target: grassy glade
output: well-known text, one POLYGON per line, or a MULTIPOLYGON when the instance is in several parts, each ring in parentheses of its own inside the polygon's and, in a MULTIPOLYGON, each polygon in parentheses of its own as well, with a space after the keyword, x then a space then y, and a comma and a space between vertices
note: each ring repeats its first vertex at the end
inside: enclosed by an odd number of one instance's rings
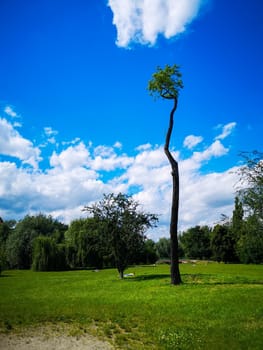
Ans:
POLYGON ((130 349, 263 349, 263 306, 262 302, 263 292, 263 265, 240 265, 209 263, 181 264, 183 285, 176 287, 170 285, 169 266, 156 266, 131 268, 126 272, 132 272, 136 275, 119 281, 116 270, 111 269, 98 272, 88 271, 46 272, 18 271, 3 271, 0 280, 0 332, 12 332, 22 327, 37 326, 43 324, 69 324, 73 333, 90 332, 108 338, 116 347, 130 349))

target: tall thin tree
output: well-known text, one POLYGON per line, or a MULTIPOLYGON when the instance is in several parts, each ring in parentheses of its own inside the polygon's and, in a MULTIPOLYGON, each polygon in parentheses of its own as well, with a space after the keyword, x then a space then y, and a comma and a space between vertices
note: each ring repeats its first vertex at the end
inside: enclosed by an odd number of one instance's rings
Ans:
POLYGON ((174 158, 170 149, 170 142, 174 121, 174 114, 177 108, 179 91, 183 87, 183 83, 181 79, 181 74, 178 65, 166 65, 163 69, 157 66, 157 70, 153 75, 148 84, 148 89, 151 95, 156 98, 161 97, 169 100, 173 100, 173 107, 170 113, 169 125, 166 136, 164 151, 170 163, 172 171, 172 181, 173 185, 171 213, 170 229, 171 249, 171 284, 177 285, 182 282, 179 267, 178 244, 178 233, 177 235, 178 226, 179 193, 179 176, 178 163, 174 158))

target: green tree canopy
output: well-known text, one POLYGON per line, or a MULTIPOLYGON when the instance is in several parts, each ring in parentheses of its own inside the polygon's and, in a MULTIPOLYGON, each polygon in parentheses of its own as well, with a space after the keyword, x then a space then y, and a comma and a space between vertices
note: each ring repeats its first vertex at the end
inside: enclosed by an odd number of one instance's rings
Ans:
POLYGON ((158 253, 160 259, 170 259, 171 257, 171 242, 169 238, 167 238, 163 237, 159 239, 159 240, 156 244, 157 253, 158 253))
POLYGON ((12 232, 8 237, 6 245, 7 257, 10 267, 13 267, 23 269, 30 268, 32 263, 32 259, 33 243, 34 239, 39 236, 49 236, 54 238, 56 243, 62 242, 64 238, 64 233, 67 228, 67 226, 54 219, 50 216, 47 216, 43 214, 39 214, 35 216, 31 216, 27 215, 20 221, 16 225, 12 232))
POLYGON ((252 215, 247 218, 243 225, 242 234, 239 239, 237 243, 237 252, 239 259, 241 263, 249 263, 258 264, 263 263, 263 222, 256 215, 252 215))
POLYGON ((6 248, 6 244, 9 234, 10 236, 11 230, 11 229, 7 223, 2 220, 2 218, 0 218, 0 271, 1 273, 1 268, 3 268, 7 267, 7 261, 6 248))
POLYGON ((244 219, 244 212, 242 203, 238 197, 235 197, 235 206, 233 211, 232 222, 232 229, 234 236, 237 241, 240 236, 241 236, 244 222, 243 217, 244 219))
POLYGON ((103 245, 100 233, 100 223, 94 218, 83 218, 74 220, 70 223, 69 227, 65 234, 65 238, 68 249, 68 258, 71 268, 90 266, 88 267, 103 268, 103 253, 105 250, 105 246, 103 245))
POLYGON ((148 86, 149 91, 151 96, 157 98, 161 97, 167 99, 178 99, 179 91, 183 88, 182 75, 180 71, 180 67, 175 64, 171 66, 167 65, 163 68, 158 66, 156 72, 152 76, 152 80, 149 81, 148 86))
POLYGON ((202 259, 209 259, 211 256, 210 239, 211 231, 208 226, 196 226, 189 229, 183 233, 180 237, 180 241, 182 245, 184 253, 187 258, 202 259))
POLYGON ((32 269, 35 271, 47 271, 64 270, 69 268, 66 261, 66 248, 65 244, 60 243, 60 244, 56 243, 55 239, 51 237, 43 236, 39 236, 34 239, 33 246, 33 256, 32 269))
POLYGON ((236 262, 237 258, 236 255, 235 244, 235 240, 232 233, 231 227, 228 225, 223 225, 217 224, 213 229, 212 233, 211 246, 212 251, 213 255, 213 258, 219 262, 236 262))
POLYGON ((244 159, 246 161, 246 165, 245 165, 239 169, 238 173, 240 177, 240 189, 238 190, 238 194, 243 204, 249 213, 249 214, 258 216, 263 221, 263 153, 261 152, 255 151, 253 152, 243 152, 241 155, 244 159))
POLYGON ((138 251, 141 251, 145 237, 145 233, 148 228, 155 226, 158 219, 156 215, 144 212, 139 210, 139 203, 137 202, 131 197, 121 193, 116 195, 112 193, 107 195, 104 195, 102 200, 90 206, 84 207, 84 210, 93 215, 93 218, 97 220, 100 224, 101 236, 103 234, 104 244, 108 246, 114 257, 116 266, 118 270, 120 277, 123 278, 123 274, 128 265, 134 262, 138 251))

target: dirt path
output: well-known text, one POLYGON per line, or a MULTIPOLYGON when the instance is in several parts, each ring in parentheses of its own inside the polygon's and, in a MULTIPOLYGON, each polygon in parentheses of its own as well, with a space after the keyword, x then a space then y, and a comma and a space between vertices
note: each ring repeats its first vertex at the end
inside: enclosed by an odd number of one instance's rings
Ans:
POLYGON ((68 332, 64 330, 55 330, 49 329, 45 328, 40 328, 28 330, 24 332, 16 333, 4 334, 0 334, 0 349, 3 350, 78 350, 112 350, 113 348, 109 343, 100 340, 88 334, 75 335, 73 336, 68 334, 68 332))

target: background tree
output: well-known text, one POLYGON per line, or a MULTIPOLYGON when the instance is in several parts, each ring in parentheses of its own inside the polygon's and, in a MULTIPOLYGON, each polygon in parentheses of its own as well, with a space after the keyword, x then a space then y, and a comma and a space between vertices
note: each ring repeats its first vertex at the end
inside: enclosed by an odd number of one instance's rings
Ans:
POLYGON ((141 251, 145 238, 145 233, 148 228, 155 226, 158 219, 156 215, 139 211, 139 204, 130 197, 124 194, 120 193, 116 195, 112 194, 104 195, 102 200, 90 206, 84 207, 84 211, 92 214, 94 219, 100 224, 100 231, 104 240, 104 244, 108 246, 111 251, 115 261, 115 265, 121 278, 123 278, 123 274, 128 265, 136 261, 137 252, 141 251))
POLYGON ((263 153, 258 151, 252 152, 244 152, 240 154, 247 163, 239 169, 238 173, 240 177, 239 186, 237 193, 240 201, 245 209, 246 217, 243 223, 242 230, 237 243, 237 251, 240 262, 247 263, 263 263, 263 153))
POLYGON ((56 243, 55 238, 51 237, 43 236, 39 236, 34 239, 33 246, 33 256, 32 269, 35 271, 46 271, 65 270, 69 268, 66 261, 66 248, 65 244, 60 243, 56 243))
POLYGON ((1 217, 0 218, 0 270, 1 272, 1 268, 5 268, 8 266, 6 250, 6 244, 8 237, 10 234, 12 229, 11 228, 6 221, 5 223, 1 217))
POLYGON ((185 231, 180 237, 179 240, 182 245, 185 255, 185 257, 189 258, 200 259, 208 259, 211 257, 211 253, 210 240, 211 231, 208 226, 196 226, 185 231))
POLYGON ((105 252, 105 247, 102 242, 99 229, 99 223, 93 218, 82 218, 74 220, 70 223, 69 227, 65 234, 65 238, 68 249, 68 262, 72 268, 81 267, 88 267, 103 268, 103 252, 105 252))
POLYGON ((232 222, 232 230, 236 240, 238 240, 241 235, 243 227, 244 222, 243 218, 244 216, 244 212, 242 203, 237 196, 236 198, 235 196, 235 206, 233 211, 232 222))
POLYGON ((155 97, 161 97, 165 99, 173 100, 173 107, 170 113, 170 117, 168 130, 166 136, 164 151, 170 163, 172 171, 173 190, 172 197, 171 217, 170 224, 171 254, 171 284, 181 284, 181 278, 179 268, 178 243, 178 237, 177 233, 178 227, 179 192, 179 175, 178 164, 169 149, 174 120, 174 114, 177 108, 179 91, 183 87, 183 83, 181 79, 181 75, 178 64, 172 66, 166 65, 164 69, 157 67, 157 72, 153 74, 152 79, 148 84, 148 89, 151 95, 155 97))
POLYGON ((163 237, 162 238, 161 237, 157 243, 156 242, 156 247, 158 255, 160 259, 170 259, 171 257, 171 240, 167 238, 163 237))
POLYGON ((149 264, 153 264, 158 260, 158 256, 155 242, 154 241, 150 239, 146 239, 143 246, 140 259, 139 259, 138 263, 149 264))
POLYGON ((246 165, 245 165, 239 169, 238 173, 240 177, 240 187, 238 191, 238 194, 244 206, 249 214, 258 216, 263 221, 263 153, 261 152, 255 151, 253 152, 244 152, 240 154, 244 159, 246 161, 246 165))
POLYGON ((229 225, 225 224, 223 225, 217 224, 213 229, 212 233, 211 246, 213 257, 216 261, 221 262, 221 261, 226 263, 229 262, 236 262, 237 258, 236 255, 235 244, 235 240, 232 233, 231 228, 229 225))
POLYGON ((35 238, 33 245, 33 261, 32 266, 33 270, 38 271, 49 271, 54 270, 56 255, 56 244, 53 238, 49 237, 41 236, 39 236, 35 238))
POLYGON ((42 214, 37 214, 39 215, 33 216, 26 215, 23 220, 19 221, 8 237, 6 244, 6 248, 7 258, 11 268, 27 269, 31 267, 32 263, 33 242, 36 237, 40 236, 44 236, 53 237, 56 243, 61 243, 64 238, 64 233, 67 228, 67 226, 54 219, 50 216, 47 216, 42 214))
POLYGON ((255 215, 250 215, 244 223, 242 233, 237 243, 237 252, 240 262, 248 264, 249 263, 258 264, 263 263, 263 224, 261 220, 255 215))

